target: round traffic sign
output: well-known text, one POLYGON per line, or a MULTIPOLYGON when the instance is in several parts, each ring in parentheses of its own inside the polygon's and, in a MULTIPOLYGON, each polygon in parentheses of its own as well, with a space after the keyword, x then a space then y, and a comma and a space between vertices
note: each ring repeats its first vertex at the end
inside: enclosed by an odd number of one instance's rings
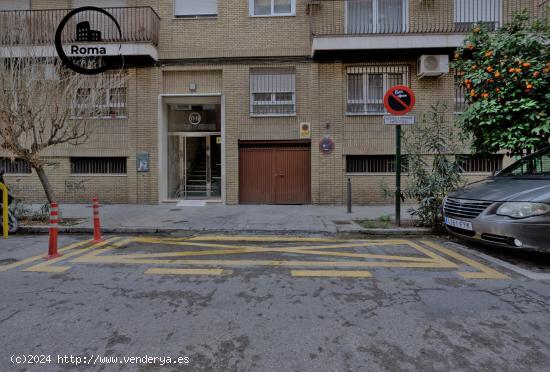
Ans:
POLYGON ((321 140, 319 144, 319 146, 321 153, 326 154, 330 154, 334 149, 334 144, 333 140, 329 137, 324 136, 321 140))
POLYGON ((404 115, 411 111, 414 106, 415 102, 415 97, 413 91, 407 86, 398 85, 390 88, 386 93, 384 97, 384 106, 388 112, 394 115, 404 115))

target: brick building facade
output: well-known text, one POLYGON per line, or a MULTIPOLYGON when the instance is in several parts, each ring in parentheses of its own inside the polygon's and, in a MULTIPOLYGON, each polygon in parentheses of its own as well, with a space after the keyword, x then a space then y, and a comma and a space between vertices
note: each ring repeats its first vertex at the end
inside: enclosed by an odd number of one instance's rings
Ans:
MULTIPOLYGON (((454 72, 443 67, 471 24, 481 20, 496 28, 508 20, 512 12, 524 8, 534 13, 539 11, 537 0, 392 0, 385 3, 379 0, 248 0, 105 0, 96 2, 118 17, 126 37, 123 41, 142 62, 127 68, 128 78, 125 93, 125 114, 96 120, 92 137, 86 144, 77 147, 66 145, 50 149, 42 155, 56 164, 47 169, 59 202, 85 202, 93 195, 108 203, 155 203, 185 199, 205 199, 232 204, 243 202, 337 204, 345 202, 347 176, 352 179, 354 203, 383 203, 383 185, 393 184, 394 127, 384 126, 380 92, 396 83, 408 85, 416 92, 417 102, 412 114, 418 120, 437 101, 446 101, 451 119, 461 104, 460 93, 454 85, 454 72), (418 61, 433 55, 442 66, 424 65, 418 61), (334 149, 326 153, 320 150, 320 141, 331 141, 334 149), (148 170, 140 169, 144 160, 148 160, 148 170)), ((4 2, 0 18, 21 14, 22 9, 31 9, 34 17, 88 4, 79 0, 25 0, 4 2)), ((36 175, 13 166, 7 180, 16 195, 30 201, 44 201, 43 193, 36 175)), ((467 169, 471 180, 486 176, 510 160, 497 158, 490 160, 472 160, 467 169)), ((0 151, 0 158, 11 156, 0 151)), ((52 40, 55 26, 51 24, 52 40)))

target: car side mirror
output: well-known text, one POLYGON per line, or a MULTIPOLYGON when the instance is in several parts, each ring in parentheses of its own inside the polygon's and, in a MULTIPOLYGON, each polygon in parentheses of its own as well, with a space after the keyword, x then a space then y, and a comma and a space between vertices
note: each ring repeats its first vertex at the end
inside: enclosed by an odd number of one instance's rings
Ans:
POLYGON ((500 172, 501 171, 493 171, 492 175, 493 177, 498 175, 500 172))

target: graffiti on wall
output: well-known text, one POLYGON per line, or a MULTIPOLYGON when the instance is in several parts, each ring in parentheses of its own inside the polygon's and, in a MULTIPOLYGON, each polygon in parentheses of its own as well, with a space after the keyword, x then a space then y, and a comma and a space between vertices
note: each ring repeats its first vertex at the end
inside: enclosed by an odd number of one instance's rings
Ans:
POLYGON ((84 193, 87 191, 87 181, 83 179, 66 179, 65 182, 65 193, 69 194, 84 193))

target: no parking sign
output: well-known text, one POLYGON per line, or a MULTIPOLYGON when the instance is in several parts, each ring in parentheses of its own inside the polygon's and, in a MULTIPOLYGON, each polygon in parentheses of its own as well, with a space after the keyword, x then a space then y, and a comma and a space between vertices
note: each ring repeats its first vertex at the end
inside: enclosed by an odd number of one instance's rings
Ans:
POLYGON ((392 114, 397 116, 404 115, 411 111, 414 106, 415 102, 415 98, 414 94, 410 88, 406 86, 398 85, 399 86, 394 86, 387 91, 384 97, 384 105, 387 111, 392 114))

